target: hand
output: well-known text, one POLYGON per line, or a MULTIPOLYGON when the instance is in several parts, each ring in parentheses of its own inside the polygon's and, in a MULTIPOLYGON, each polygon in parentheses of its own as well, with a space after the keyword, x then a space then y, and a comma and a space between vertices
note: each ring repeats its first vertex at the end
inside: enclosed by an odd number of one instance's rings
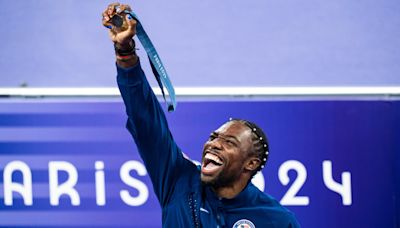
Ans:
POLYGON ((104 26, 110 29, 109 32, 110 39, 115 43, 117 43, 122 46, 129 45, 129 44, 132 39, 132 38, 136 33, 136 27, 137 21, 134 19, 128 14, 123 14, 121 15, 125 15, 126 25, 127 23, 127 29, 123 30, 120 28, 115 27, 111 22, 111 18, 117 13, 118 13, 122 12, 126 10, 131 11, 131 9, 129 5, 122 4, 118 3, 112 3, 106 8, 102 15, 103 17, 102 22, 104 26))

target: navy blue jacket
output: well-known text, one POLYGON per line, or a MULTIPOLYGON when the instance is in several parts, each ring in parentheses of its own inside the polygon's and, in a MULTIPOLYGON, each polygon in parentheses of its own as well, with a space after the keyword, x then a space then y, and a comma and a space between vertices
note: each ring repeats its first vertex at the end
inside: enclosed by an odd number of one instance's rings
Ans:
POLYGON ((119 88, 126 107, 126 112, 128 116, 127 128, 132 135, 135 141, 153 184, 154 191, 162 207, 162 219, 163 227, 203 227, 207 228, 226 227, 299 227, 294 215, 289 211, 281 206, 275 199, 262 192, 251 183, 234 199, 219 199, 210 188, 202 185, 200 179, 200 169, 190 161, 184 158, 180 149, 176 144, 169 130, 168 124, 159 103, 150 86, 141 68, 140 63, 135 66, 127 69, 117 67, 118 74, 117 79, 119 88))

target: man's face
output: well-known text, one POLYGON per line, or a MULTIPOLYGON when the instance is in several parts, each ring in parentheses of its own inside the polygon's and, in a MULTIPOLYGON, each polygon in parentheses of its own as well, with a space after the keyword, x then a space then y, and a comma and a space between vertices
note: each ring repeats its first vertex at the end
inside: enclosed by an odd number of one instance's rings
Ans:
POLYGON ((245 170, 245 165, 246 161, 249 157, 249 153, 252 149, 253 145, 251 138, 252 131, 242 123, 235 121, 230 121, 223 125, 218 129, 212 133, 209 139, 205 144, 203 149, 201 171, 201 181, 206 184, 209 184, 215 187, 221 187, 228 186, 239 180, 241 175, 245 170))

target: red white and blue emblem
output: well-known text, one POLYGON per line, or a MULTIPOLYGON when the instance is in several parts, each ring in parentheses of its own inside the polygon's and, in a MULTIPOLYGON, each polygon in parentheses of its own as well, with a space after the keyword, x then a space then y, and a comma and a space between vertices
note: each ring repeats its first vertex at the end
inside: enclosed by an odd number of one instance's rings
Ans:
POLYGON ((255 226, 250 220, 244 219, 240 219, 242 220, 238 220, 233 226, 233 228, 255 228, 255 226))

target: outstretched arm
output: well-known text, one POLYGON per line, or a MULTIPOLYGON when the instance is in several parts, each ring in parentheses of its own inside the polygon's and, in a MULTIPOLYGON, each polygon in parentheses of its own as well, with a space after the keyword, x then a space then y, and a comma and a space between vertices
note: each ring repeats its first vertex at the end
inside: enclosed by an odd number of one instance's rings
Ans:
POLYGON ((131 11, 130 6, 122 4, 116 3, 111 3, 102 14, 103 18, 102 17, 102 22, 105 27, 109 28, 109 35, 110 39, 114 42, 116 48, 123 51, 128 51, 133 49, 133 52, 129 55, 124 55, 124 56, 116 54, 116 59, 118 66, 124 68, 128 68, 134 66, 138 62, 138 58, 134 50, 134 43, 132 43, 132 39, 136 32, 136 26, 137 22, 132 18, 128 15, 125 16, 126 28, 124 29, 116 27, 112 24, 112 18, 117 12, 121 12, 125 10, 131 11))
MULTIPOLYGON (((127 125, 128 130, 132 135, 151 178, 155 192, 162 206, 167 204, 179 175, 179 168, 183 168, 186 162, 180 150, 177 146, 171 134, 163 111, 146 78, 144 73, 141 68, 138 58, 134 52, 131 56, 120 58, 117 52, 117 69, 118 73, 117 80, 120 91, 126 107, 126 112, 128 116, 127 125)), ((131 49, 132 42, 132 38, 135 34, 135 30, 136 20, 127 17, 129 31, 118 31, 111 27, 110 32, 111 40, 115 42, 117 47, 131 49)), ((125 5, 120 5, 117 3, 110 5, 103 14, 103 24, 106 26, 112 26, 109 22, 116 6, 121 7, 130 7, 125 5)))

